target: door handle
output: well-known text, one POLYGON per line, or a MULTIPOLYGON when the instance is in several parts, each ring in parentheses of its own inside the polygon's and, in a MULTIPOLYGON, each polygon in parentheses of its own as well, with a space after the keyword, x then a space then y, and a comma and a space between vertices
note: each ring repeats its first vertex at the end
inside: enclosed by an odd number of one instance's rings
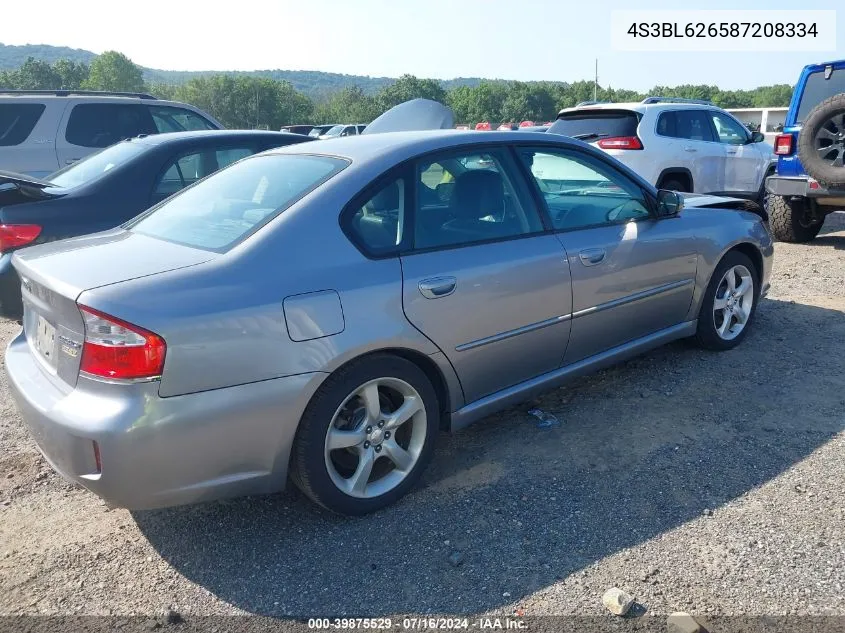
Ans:
POLYGON ((593 266, 599 264, 604 260, 606 253, 604 249, 598 248, 593 249, 587 249, 580 252, 579 255, 582 264, 586 266, 593 266))
POLYGON ((79 158, 70 158, 65 160, 65 164, 68 165, 72 164, 80 160, 79 158))
POLYGON ((738 153, 738 149, 734 149, 728 148, 726 151, 727 154, 734 155, 738 153))
POLYGON ((419 282, 418 287, 421 294, 428 299, 434 299, 444 297, 453 293, 456 288, 456 277, 446 276, 422 280, 419 282))
POLYGON ((692 153, 694 153, 698 151, 696 148, 687 146, 685 148, 684 146, 684 151, 692 153))

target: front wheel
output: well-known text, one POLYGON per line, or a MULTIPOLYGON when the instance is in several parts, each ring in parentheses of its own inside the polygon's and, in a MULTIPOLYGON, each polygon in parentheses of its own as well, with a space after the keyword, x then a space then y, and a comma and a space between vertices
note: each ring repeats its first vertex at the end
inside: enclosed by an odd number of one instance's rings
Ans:
POLYGON ((722 260, 715 269, 705 293, 699 315, 696 336, 697 343, 704 348, 720 351, 735 348, 747 334, 754 315, 759 294, 759 278, 754 266, 749 257, 737 251, 731 251, 722 260))
POLYGON ((291 462, 291 478, 306 495, 329 510, 346 515, 361 515, 378 510, 396 501, 413 487, 430 459, 439 427, 439 406, 436 392, 424 372, 408 360, 390 355, 378 354, 356 361, 334 373, 320 388, 303 415, 295 440, 291 462))

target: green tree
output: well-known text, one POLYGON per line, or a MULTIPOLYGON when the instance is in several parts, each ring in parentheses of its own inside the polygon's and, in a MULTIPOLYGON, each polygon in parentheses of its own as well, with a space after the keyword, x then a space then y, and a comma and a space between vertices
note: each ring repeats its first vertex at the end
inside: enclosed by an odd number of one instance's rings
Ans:
POLYGON ((89 69, 86 64, 65 59, 59 59, 53 64, 52 69, 59 81, 59 85, 53 86, 58 89, 67 89, 71 90, 80 89, 88 77, 89 69))
POLYGON ((437 80, 429 79, 419 79, 412 75, 407 74, 402 76, 393 83, 385 87, 377 94, 375 99, 379 110, 383 112, 403 102, 418 98, 423 98, 441 102, 446 102, 446 91, 437 80))
POLYGON ((28 90, 48 90, 57 88, 61 82, 61 79, 52 67, 48 63, 29 57, 19 69, 11 74, 11 80, 15 89, 28 90))
POLYGON ((90 65, 88 78, 84 82, 85 89, 131 92, 139 92, 145 89, 142 70, 126 56, 116 51, 107 51, 97 57, 90 65))
POLYGON ((315 106, 314 114, 316 123, 369 123, 378 116, 381 112, 373 97, 366 95, 360 87, 354 86, 345 88, 332 94, 325 100, 315 106))

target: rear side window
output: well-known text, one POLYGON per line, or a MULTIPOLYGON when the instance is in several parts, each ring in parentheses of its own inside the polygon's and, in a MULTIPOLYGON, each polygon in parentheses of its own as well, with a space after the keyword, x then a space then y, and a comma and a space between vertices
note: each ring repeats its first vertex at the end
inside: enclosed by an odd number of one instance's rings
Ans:
POLYGON ((811 111, 821 102, 835 95, 845 92, 845 69, 838 69, 833 71, 829 79, 824 79, 824 71, 819 71, 809 74, 802 93, 795 123, 803 123, 811 111))
POLYGON ((565 113, 559 116, 559 120, 563 122, 557 126, 556 130, 561 134, 586 140, 608 137, 629 137, 636 136, 639 119, 638 114, 632 111, 622 110, 582 110, 565 113))
POLYGON ((0 146, 13 146, 22 143, 30 134, 44 111, 46 106, 42 104, 18 103, 5 103, 0 105, 0 146))
POLYGON ((154 134, 158 131, 149 112, 144 105, 101 103, 99 104, 81 104, 74 106, 68 121, 65 138, 68 143, 85 147, 107 147, 119 141, 143 134, 154 134))
POLYGON ((210 122, 196 113, 187 109, 168 106, 147 106, 152 117, 158 132, 164 133, 169 132, 216 129, 210 122))
POLYGON ((706 112, 699 110, 662 111, 658 119, 656 133, 661 136, 701 141, 715 141, 706 112))
POLYGON ((218 150, 210 149, 183 155, 169 163, 155 185, 154 196, 161 199, 170 195, 221 169, 238 160, 252 154, 254 150, 247 148, 228 148, 218 150))
POLYGON ((125 226, 132 231, 196 248, 224 252, 253 233, 307 193, 328 180, 349 164, 346 160, 325 156, 269 154, 243 161, 204 180, 176 195, 125 226))

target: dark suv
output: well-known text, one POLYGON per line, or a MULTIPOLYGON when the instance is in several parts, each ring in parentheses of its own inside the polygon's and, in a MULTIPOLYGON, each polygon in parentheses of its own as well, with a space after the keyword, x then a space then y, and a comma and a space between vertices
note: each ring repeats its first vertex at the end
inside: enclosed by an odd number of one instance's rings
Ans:
POLYGON ((845 209, 845 60, 805 66, 794 91, 782 134, 776 136, 775 153, 778 157, 777 174, 767 179, 767 189, 771 195, 768 207, 772 232, 777 239, 788 242, 808 242, 815 238, 823 225, 825 216, 837 210, 845 209))

